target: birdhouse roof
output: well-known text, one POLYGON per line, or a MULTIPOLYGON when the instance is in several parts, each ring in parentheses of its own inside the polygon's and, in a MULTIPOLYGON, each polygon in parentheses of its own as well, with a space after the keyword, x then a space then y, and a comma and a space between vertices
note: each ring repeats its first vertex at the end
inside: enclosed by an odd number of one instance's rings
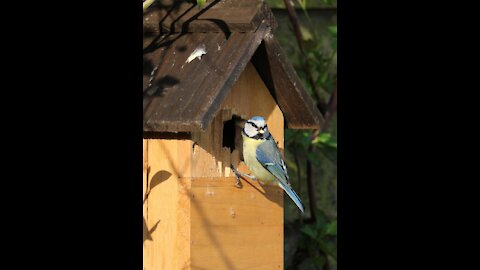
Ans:
POLYGON ((288 128, 301 129, 319 128, 323 121, 323 117, 302 85, 291 64, 273 34, 277 25, 270 8, 261 0, 239 0, 207 1, 206 6, 200 9, 191 2, 170 0, 170 4, 161 0, 149 7, 143 17, 143 131, 172 132, 188 132, 205 130, 219 110, 223 101, 249 61, 253 63, 262 79, 282 111, 288 128))

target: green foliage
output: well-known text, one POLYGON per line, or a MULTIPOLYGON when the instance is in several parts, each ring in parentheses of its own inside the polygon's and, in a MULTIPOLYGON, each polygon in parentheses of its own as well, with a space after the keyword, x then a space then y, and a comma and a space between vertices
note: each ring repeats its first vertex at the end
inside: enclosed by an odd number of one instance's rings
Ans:
POLYGON ((317 210, 317 221, 313 224, 306 224, 302 226, 300 230, 303 234, 302 240, 303 244, 299 248, 304 250, 309 254, 313 254, 313 262, 318 266, 323 267, 327 263, 336 264, 336 255, 337 233, 336 235, 337 227, 337 223, 336 219, 329 219, 321 210, 317 210))
POLYGON ((337 143, 335 138, 329 133, 321 133, 312 141, 312 145, 313 144, 320 147, 324 147, 337 148, 337 143))
POLYGON ((307 238, 311 242, 315 243, 314 247, 321 251, 324 254, 336 258, 336 236, 337 220, 329 220, 323 212, 317 211, 318 216, 315 224, 307 224, 303 226, 300 230, 307 238))
POLYGON ((337 34, 337 26, 331 26, 327 28, 329 29, 328 30, 332 36, 336 38, 337 34))
POLYGON ((197 0, 197 4, 199 8, 201 8, 205 5, 206 1, 207 0, 197 0))
POLYGON ((301 9, 305 11, 307 8, 307 3, 312 1, 302 0, 297 0, 298 4, 300 5, 301 9))
MULTIPOLYGON (((337 146, 336 133, 336 116, 329 120, 330 125, 319 132, 304 130, 285 130, 285 138, 286 160, 292 185, 306 205, 306 215, 300 215, 293 205, 286 203, 285 222, 286 226, 285 243, 285 268, 302 270, 311 269, 336 269, 337 234, 336 187, 337 146), (311 177, 314 183, 314 209, 310 209, 307 181, 307 163, 312 164, 311 177), (316 220, 310 218, 312 211, 316 220)), ((294 29, 285 12, 274 13, 279 25, 275 34, 294 66, 305 88, 316 103, 326 105, 335 88, 337 57, 337 32, 336 15, 309 11, 313 4, 336 6, 336 1, 295 0, 299 20, 302 51, 295 38, 294 29)), ((280 1, 283 8, 283 0, 280 1)))

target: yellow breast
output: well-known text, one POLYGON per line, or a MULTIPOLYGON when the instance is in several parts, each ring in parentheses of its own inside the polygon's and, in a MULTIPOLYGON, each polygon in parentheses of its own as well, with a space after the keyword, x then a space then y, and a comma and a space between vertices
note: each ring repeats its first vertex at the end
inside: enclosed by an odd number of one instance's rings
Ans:
POLYGON ((251 172, 257 179, 266 184, 276 184, 274 176, 260 164, 256 158, 256 152, 257 146, 263 141, 259 140, 252 139, 242 134, 243 140, 243 153, 245 164, 247 165, 251 172))

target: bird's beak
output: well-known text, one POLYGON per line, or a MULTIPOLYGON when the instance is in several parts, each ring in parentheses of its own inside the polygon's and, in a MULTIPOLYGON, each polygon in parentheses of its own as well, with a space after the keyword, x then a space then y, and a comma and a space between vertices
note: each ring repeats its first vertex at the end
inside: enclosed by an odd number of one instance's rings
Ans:
POLYGON ((259 132, 260 134, 264 134, 264 130, 262 129, 260 129, 259 132))

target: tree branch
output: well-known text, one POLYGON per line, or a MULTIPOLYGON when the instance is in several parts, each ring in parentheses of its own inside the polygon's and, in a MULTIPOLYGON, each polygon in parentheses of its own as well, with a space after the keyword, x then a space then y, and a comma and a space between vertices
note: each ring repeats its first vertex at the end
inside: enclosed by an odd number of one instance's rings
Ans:
MULTIPOLYGON (((316 220, 316 212, 315 214, 316 207, 316 203, 315 188, 313 176, 313 166, 307 155, 307 166, 306 170, 307 178, 307 187, 309 199, 309 205, 310 209, 311 217, 309 221, 311 222, 315 222, 316 220)), ((309 153, 312 152, 312 146, 310 145, 307 152, 309 153)))
POLYGON ((305 56, 305 53, 302 44, 302 36, 298 19, 298 17, 291 1, 292 0, 284 0, 284 3, 286 7, 289 19, 293 27, 294 33, 300 50, 303 56, 305 56))
POLYGON ((303 57, 306 59, 303 65, 303 69, 306 75, 308 83, 309 83, 312 89, 313 95, 316 101, 317 108, 319 109, 322 114, 326 111, 326 102, 318 94, 318 90, 314 79, 310 71, 310 66, 308 61, 307 56, 304 50, 302 40, 302 35, 299 20, 295 9, 291 0, 284 0, 284 2, 290 22, 291 22, 296 39, 298 46, 303 57))

